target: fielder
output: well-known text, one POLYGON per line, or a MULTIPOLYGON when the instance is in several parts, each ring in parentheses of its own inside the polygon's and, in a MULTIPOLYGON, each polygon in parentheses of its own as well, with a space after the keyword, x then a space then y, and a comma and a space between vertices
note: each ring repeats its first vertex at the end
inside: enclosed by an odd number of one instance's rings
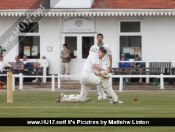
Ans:
POLYGON ((110 86, 108 78, 111 77, 108 75, 109 71, 105 70, 101 67, 103 64, 102 58, 104 57, 107 51, 105 47, 101 47, 98 51, 98 53, 93 53, 95 52, 90 53, 90 54, 87 59, 84 66, 82 71, 80 77, 81 88, 80 95, 70 97, 70 98, 66 96, 64 94, 59 96, 57 100, 59 102, 88 102, 92 99, 88 98, 87 99, 87 95, 91 87, 91 85, 101 85, 105 92, 112 98, 110 101, 111 104, 121 104, 124 102, 119 100, 118 101, 118 97, 110 86), (63 97, 65 96, 65 98, 63 97))
MULTIPOLYGON (((103 36, 100 32, 98 35, 97 33, 97 37, 98 43, 93 45, 92 47, 91 45, 91 48, 89 52, 90 53, 94 52, 97 53, 100 47, 105 47, 107 49, 107 53, 106 54, 102 59, 103 63, 102 68, 106 70, 109 69, 111 72, 112 68, 112 53, 108 45, 104 44, 103 41, 103 36)), ((101 85, 97 85, 97 89, 98 93, 97 91, 98 96, 98 100, 107 99, 106 94, 103 89, 101 85)))

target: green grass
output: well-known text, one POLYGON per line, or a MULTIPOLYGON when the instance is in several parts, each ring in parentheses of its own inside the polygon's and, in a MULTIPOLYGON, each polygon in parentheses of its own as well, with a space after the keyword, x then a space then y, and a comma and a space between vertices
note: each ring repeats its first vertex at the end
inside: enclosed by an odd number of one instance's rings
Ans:
MULTIPOLYGON (((59 93, 57 92, 33 92, 16 91, 14 94, 14 104, 7 104, 7 97, 6 92, 0 92, 0 117, 59 117, 118 117, 175 117, 175 92, 127 92, 117 93, 120 100, 124 101, 124 105, 113 105, 109 104, 109 100, 104 100, 98 101, 97 97, 95 92, 89 92, 88 97, 92 98, 92 101, 88 103, 56 103, 56 99, 59 93), (138 98, 138 101, 133 101, 134 96, 138 98)), ((169 131, 175 132, 175 127, 119 127, 114 127, 0 127, 0 131, 7 132, 11 132, 34 131, 32 132, 42 131, 46 132, 50 131, 52 132, 57 131, 72 132, 74 131, 79 132, 84 130, 85 132, 92 131, 112 131, 133 132, 138 131, 145 132, 149 131, 150 132, 154 132, 158 131, 160 132, 169 131)), ((71 94, 70 92, 66 92, 66 94, 71 94)))

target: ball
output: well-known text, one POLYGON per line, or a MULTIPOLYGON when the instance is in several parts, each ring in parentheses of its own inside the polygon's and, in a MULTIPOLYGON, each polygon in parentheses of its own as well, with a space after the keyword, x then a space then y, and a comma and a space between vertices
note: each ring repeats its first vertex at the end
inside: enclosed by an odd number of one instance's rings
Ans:
POLYGON ((138 98, 134 97, 134 101, 137 101, 137 99, 138 98))

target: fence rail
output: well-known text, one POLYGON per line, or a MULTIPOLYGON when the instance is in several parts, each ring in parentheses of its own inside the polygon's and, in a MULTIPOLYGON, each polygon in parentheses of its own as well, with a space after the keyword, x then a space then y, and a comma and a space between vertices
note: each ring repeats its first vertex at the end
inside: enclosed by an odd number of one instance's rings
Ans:
MULTIPOLYGON (((12 87, 14 92, 15 90, 15 78, 19 78, 19 89, 22 90, 23 88, 23 78, 36 78, 36 77, 40 78, 44 77, 42 78, 51 78, 52 82, 51 85, 52 83, 51 87, 51 91, 55 91, 55 80, 57 77, 58 81, 58 89, 62 88, 60 86, 60 79, 63 77, 75 78, 75 77, 77 78, 78 77, 79 79, 80 75, 62 75, 54 76, 56 75, 48 76, 27 76, 20 73, 19 75, 16 74, 11 76, 13 76, 13 80, 12 83, 13 81, 12 87)), ((175 75, 165 75, 162 74, 158 75, 111 75, 111 78, 109 80, 112 87, 112 79, 115 78, 120 78, 119 87, 119 92, 122 92, 123 90, 123 78, 136 78, 140 77, 147 78, 160 78, 160 89, 164 89, 164 78, 175 78, 175 75)), ((0 76, 8 76, 5 74, 0 74, 0 76)))

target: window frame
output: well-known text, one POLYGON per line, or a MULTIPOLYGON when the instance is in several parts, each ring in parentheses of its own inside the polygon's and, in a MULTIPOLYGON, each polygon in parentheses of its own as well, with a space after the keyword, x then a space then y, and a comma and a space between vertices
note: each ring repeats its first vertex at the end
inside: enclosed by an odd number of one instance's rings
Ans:
MULTIPOLYGON (((39 24, 35 24, 38 25, 38 26, 38 32, 28 32, 30 33, 25 32, 21 33, 23 32, 20 32, 19 28, 18 28, 19 34, 27 34, 39 33, 40 31, 40 27, 39 26, 40 26, 39 22, 38 21, 35 21, 31 22, 28 23, 37 23, 39 24)), ((24 23, 25 22, 18 21, 18 27, 19 25, 20 23, 24 23)))
MULTIPOLYGON (((122 19, 124 20, 119 20, 118 23, 118 30, 119 28, 118 33, 118 59, 120 59, 120 46, 121 48, 120 43, 120 36, 141 36, 141 44, 142 45, 143 45, 143 41, 142 28, 142 20, 136 19, 134 18, 133 20, 131 17, 131 20, 125 19, 127 20, 122 19), (121 27, 121 22, 140 22, 140 32, 122 32, 120 31, 121 27)), ((141 47, 141 49, 142 53, 143 53, 143 49, 142 46, 141 47)), ((143 58, 143 54, 142 55, 142 59, 143 58)))
POLYGON ((120 21, 120 30, 119 28, 120 32, 121 33, 141 33, 142 29, 141 31, 141 21, 134 21, 130 20, 132 21, 120 21), (140 22, 140 32, 121 32, 121 23, 124 22, 140 22))
MULTIPOLYGON (((37 32, 31 33, 32 32, 26 33, 21 33, 18 28, 17 44, 18 42, 17 47, 17 56, 19 53, 19 36, 39 36, 40 38, 40 45, 39 43, 40 47, 40 51, 39 51, 41 56, 41 43, 40 29, 40 25, 39 21, 32 21, 34 22, 38 22, 38 32, 36 33, 37 32)), ((27 58, 30 60, 37 59, 35 58, 27 58)), ((23 21, 18 21, 17 24, 18 27, 19 25, 19 23, 23 21)), ((40 55, 40 58, 36 58, 38 59, 42 58, 41 57, 40 55)), ((29 22, 29 21, 28 20, 28 22, 29 22)))
POLYGON ((71 37, 77 37, 77 51, 80 51, 78 52, 77 53, 77 58, 72 58, 71 62, 72 61, 80 59, 83 61, 87 60, 85 59, 83 59, 82 56, 82 42, 81 44, 82 37, 94 37, 94 44, 98 43, 97 42, 97 38, 96 40, 97 33, 86 33, 88 34, 82 33, 76 33, 78 34, 74 33, 61 33, 61 39, 62 37, 60 47, 60 54, 62 50, 62 44, 65 43, 65 38, 66 36, 71 37))
POLYGON ((126 35, 124 36, 129 35, 131 34, 132 35, 136 34, 134 35, 141 35, 142 33, 142 21, 140 20, 119 20, 119 23, 118 28, 119 26, 118 34, 121 35, 126 35), (120 31, 121 27, 121 22, 140 22, 140 32, 122 32, 120 31))

